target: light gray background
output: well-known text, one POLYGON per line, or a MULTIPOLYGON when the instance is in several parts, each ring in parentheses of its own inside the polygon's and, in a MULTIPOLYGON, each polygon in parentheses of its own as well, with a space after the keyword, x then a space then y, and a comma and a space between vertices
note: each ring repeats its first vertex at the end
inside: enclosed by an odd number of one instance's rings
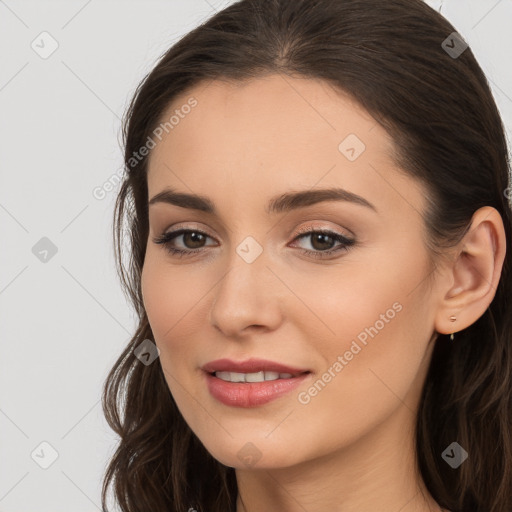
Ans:
MULTIPOLYGON (((44 1, 0 0, 0 227, 0 320, 1 324, 0 393, 0 512, 92 512, 100 510, 101 477, 116 442, 102 415, 100 395, 108 371, 135 329, 135 320, 118 283, 114 265, 111 237, 113 204, 117 188, 99 201, 92 192, 121 171, 120 119, 137 84, 170 45, 211 14, 232 2, 217 0, 115 1, 44 1), (48 49, 50 41, 41 44, 39 34, 46 30, 58 43, 57 51, 44 60, 31 47, 32 41, 48 49), (56 254, 43 263, 31 250, 45 236, 58 248, 56 254), (59 457, 45 470, 37 462, 50 461, 51 450, 40 443, 49 442, 59 457)), ((471 46, 487 76, 506 125, 509 141, 512 125, 511 0, 444 0, 441 11, 471 46)), ((439 10, 442 2, 432 0, 428 4, 439 10)))

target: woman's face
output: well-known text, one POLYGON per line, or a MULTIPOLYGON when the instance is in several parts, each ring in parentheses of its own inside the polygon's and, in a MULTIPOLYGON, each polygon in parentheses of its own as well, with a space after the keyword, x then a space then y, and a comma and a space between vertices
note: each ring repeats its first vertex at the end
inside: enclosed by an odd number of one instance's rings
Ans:
POLYGON ((149 200, 166 190, 207 199, 211 212, 181 195, 181 206, 170 195, 149 205, 150 231, 142 277, 143 299, 168 386, 186 422, 214 457, 226 465, 236 467, 286 467, 375 439, 395 445, 412 424, 433 346, 436 286, 429 287, 429 267, 421 215, 426 203, 422 186, 398 171, 391 158, 392 140, 377 122, 346 96, 338 94, 321 81, 272 75, 236 85, 218 81, 199 85, 175 100, 162 121, 172 121, 155 137, 148 170, 149 200), (249 366, 204 366, 222 358, 238 363, 257 358, 268 362, 249 366), (191 231, 171 238, 167 246, 154 242, 159 236, 182 229, 191 231), (249 372, 248 380, 276 379, 264 382, 225 382, 245 378, 249 372), (284 368, 272 367, 271 362, 293 368, 291 379, 284 368), (344 188, 344 196, 319 191, 344 188), (212 376, 214 369, 239 371, 212 376), (172 247, 189 253, 171 254, 172 247), (301 193, 296 198, 284 199, 287 195, 301 193))

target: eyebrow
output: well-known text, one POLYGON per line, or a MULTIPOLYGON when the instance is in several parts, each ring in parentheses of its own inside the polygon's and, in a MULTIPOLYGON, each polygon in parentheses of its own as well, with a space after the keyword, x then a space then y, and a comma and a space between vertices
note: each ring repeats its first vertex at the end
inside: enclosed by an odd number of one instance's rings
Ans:
MULTIPOLYGON (((280 213, 289 211, 327 201, 344 201, 363 206, 373 210, 377 212, 376 207, 366 199, 356 194, 341 188, 330 188, 328 189, 319 189, 285 193, 271 198, 266 208, 266 213, 280 213)), ((175 205, 183 208, 187 208, 201 211, 210 214, 217 215, 217 211, 213 202, 207 197, 199 195, 181 192, 171 189, 166 189, 156 194, 149 202, 148 205, 152 205, 158 203, 165 203, 175 205)))

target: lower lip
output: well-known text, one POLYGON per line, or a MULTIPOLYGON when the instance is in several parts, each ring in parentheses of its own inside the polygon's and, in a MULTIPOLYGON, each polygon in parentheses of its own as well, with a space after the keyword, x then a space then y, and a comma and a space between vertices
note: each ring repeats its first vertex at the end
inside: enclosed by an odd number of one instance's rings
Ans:
POLYGON ((297 388, 310 374, 308 373, 295 377, 270 381, 251 383, 238 383, 228 382, 206 372, 206 377, 207 385, 211 395, 223 404, 238 407, 253 407, 265 404, 282 396, 297 388))

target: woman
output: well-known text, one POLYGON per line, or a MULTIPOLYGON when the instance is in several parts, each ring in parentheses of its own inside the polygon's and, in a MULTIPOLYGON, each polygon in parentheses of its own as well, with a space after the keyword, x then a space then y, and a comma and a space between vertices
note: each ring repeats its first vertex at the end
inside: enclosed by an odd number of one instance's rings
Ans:
POLYGON ((122 511, 301 511, 504 512, 512 509, 511 391, 512 351, 511 211, 508 158, 503 126, 484 75, 473 54, 449 22, 419 0, 242 0, 219 12, 172 47, 139 86, 127 114, 124 134, 126 175, 117 200, 114 231, 120 276, 137 312, 140 326, 107 378, 102 402, 107 419, 121 440, 104 477, 103 508, 110 482, 122 511), (128 221, 130 247, 129 268, 122 266, 123 222, 128 221))

